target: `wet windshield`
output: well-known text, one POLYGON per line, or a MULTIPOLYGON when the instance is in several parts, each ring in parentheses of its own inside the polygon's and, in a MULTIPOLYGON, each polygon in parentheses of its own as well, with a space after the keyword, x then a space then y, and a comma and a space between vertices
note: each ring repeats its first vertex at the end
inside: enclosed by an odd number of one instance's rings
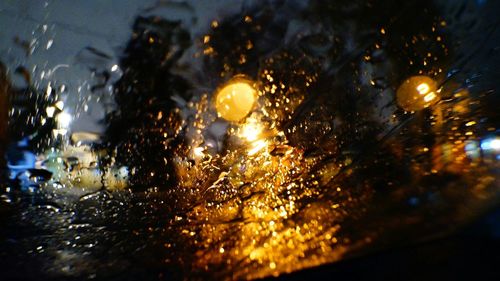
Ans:
POLYGON ((421 241, 448 233, 497 205, 500 192, 498 172, 500 156, 498 73, 500 35, 497 16, 500 7, 495 1, 343 1, 76 1, 6 1, 0 7, 0 46, 0 151, 3 155, 0 179, 0 255, 5 276, 21 276, 25 279, 52 278, 93 278, 109 280, 164 279, 253 279, 279 275, 355 257, 392 246, 421 241), (30 264, 34 270, 21 273, 24 264, 30 264))

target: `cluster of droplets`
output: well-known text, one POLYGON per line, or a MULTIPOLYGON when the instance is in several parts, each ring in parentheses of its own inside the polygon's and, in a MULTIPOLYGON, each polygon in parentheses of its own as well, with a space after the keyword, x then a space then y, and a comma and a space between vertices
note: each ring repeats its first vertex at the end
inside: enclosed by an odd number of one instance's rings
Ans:
MULTIPOLYGON (((357 227, 354 232, 345 232, 350 226, 343 221, 363 217, 379 181, 389 188, 400 183, 412 185, 403 178, 408 171, 402 166, 403 175, 397 175, 400 164, 409 161, 410 179, 419 185, 422 178, 444 172, 457 173, 481 168, 484 161, 497 161, 500 143, 497 137, 478 139, 482 134, 495 132, 496 128, 485 124, 471 112, 477 102, 466 89, 455 91, 447 90, 438 59, 447 55, 447 49, 435 27, 439 22, 432 25, 432 37, 417 34, 403 42, 404 50, 409 50, 408 65, 418 70, 401 81, 390 81, 374 75, 377 61, 388 62, 386 39, 393 31, 389 26, 379 30, 376 44, 368 47, 361 57, 360 69, 353 72, 362 81, 353 83, 356 102, 365 93, 362 86, 385 91, 392 104, 391 115, 411 121, 384 144, 358 142, 358 148, 348 146, 369 135, 371 123, 365 122, 371 112, 362 112, 352 104, 344 103, 347 108, 333 107, 331 99, 342 103, 351 98, 343 88, 330 89, 331 81, 318 88, 317 83, 324 68, 318 61, 304 54, 279 50, 265 58, 253 76, 237 75, 239 66, 251 64, 256 42, 245 37, 221 62, 222 67, 217 74, 224 82, 213 92, 193 97, 173 109, 156 106, 156 97, 144 98, 142 106, 152 109, 139 117, 148 125, 130 132, 132 141, 119 147, 126 155, 142 147, 155 148, 144 153, 156 153, 156 149, 170 152, 161 156, 139 155, 147 160, 158 160, 163 165, 153 166, 144 177, 154 179, 160 173, 175 177, 175 186, 168 188, 166 198, 154 199, 161 186, 149 186, 145 206, 170 205, 167 217, 172 218, 167 227, 184 239, 176 240, 169 237, 164 245, 168 252, 179 245, 195 249, 192 260, 183 256, 164 259, 167 264, 176 258, 186 259, 194 272, 208 272, 213 275, 226 274, 225 279, 260 278, 335 261, 356 247, 371 243, 377 234, 357 227), (380 150, 380 157, 368 157, 370 152, 369 144, 380 150), (436 50, 422 51, 429 41, 437 42, 436 50), (419 142, 421 135, 430 136, 434 143, 419 142), (388 91, 389 85, 398 85, 395 92, 388 91), (163 167, 172 167, 172 171, 164 171, 163 167), (372 162, 362 162, 364 156, 372 162), (406 137, 419 135, 415 140, 406 137)), ((48 151, 45 166, 54 171, 56 186, 83 187, 91 189, 123 190, 128 184, 128 169, 102 165, 97 159, 106 157, 82 146, 52 153, 48 151), (75 154, 79 156, 79 163, 73 163, 75 154)), ((203 35, 201 51, 194 56, 216 60, 223 56, 216 51, 223 40, 213 35, 203 35)), ((490 176, 478 180, 470 178, 468 183, 478 190, 485 190, 495 179, 490 176)), ((257 20, 245 15, 241 20, 257 34, 262 30, 257 20)), ((403 201, 410 192, 400 189, 390 200, 403 201)), ((46 113, 52 116, 65 105, 55 102, 46 113)), ((215 30, 222 28, 218 21, 213 21, 210 26, 215 30)), ((161 44, 153 37, 148 37, 148 45, 161 44)), ((132 176, 137 172, 133 166, 130 172, 132 176)), ((143 83, 138 87, 148 87, 149 83, 143 83)), ((182 255, 192 254, 182 249, 182 255)), ((150 215, 146 208, 142 215, 150 215)), ((146 232, 157 231, 151 227, 146 232)))
MULTIPOLYGON (((239 276, 258 277, 315 265, 340 258, 345 247, 336 234, 340 227, 335 220, 324 221, 320 218, 333 218, 342 214, 340 204, 314 203, 314 198, 321 195, 321 189, 332 180, 342 166, 335 163, 320 165, 321 157, 305 157, 303 150, 290 144, 285 133, 281 129, 308 94, 307 89, 315 80, 315 76, 305 70, 295 69, 294 74, 297 78, 292 85, 284 85, 271 69, 265 69, 257 83, 244 76, 236 76, 223 85, 212 95, 204 95, 188 103, 187 108, 180 111, 193 117, 185 118, 183 124, 188 145, 180 148, 165 147, 176 151, 174 161, 178 185, 173 192, 191 202, 186 214, 179 213, 179 218, 187 216, 183 233, 204 246, 195 254, 198 258, 194 266, 207 269, 222 263, 234 264, 243 262, 249 266, 239 267, 243 271, 234 273, 239 276), (219 124, 223 129, 220 136, 214 136, 214 124, 219 124), (308 259, 310 252, 317 252, 319 259, 308 259), (295 217, 300 212, 299 224, 295 217)), ((351 199, 354 206, 358 200, 351 199)), ((272 66, 273 60, 269 60, 268 65, 272 66)), ((343 192, 339 186, 337 193, 343 192)))
MULTIPOLYGON (((355 215, 357 207, 372 196, 373 190, 367 183, 362 190, 348 190, 334 184, 337 177, 348 177, 355 172, 352 167, 354 159, 340 155, 338 159, 330 160, 338 151, 327 146, 338 147, 333 138, 323 143, 326 154, 308 154, 301 146, 290 143, 289 136, 294 137, 298 131, 320 131, 319 136, 331 134, 337 121, 314 120, 319 114, 308 111, 304 122, 289 122, 312 97, 308 89, 317 82, 317 70, 309 62, 302 64, 302 58, 284 52, 267 59, 264 63, 266 67, 258 72, 257 81, 237 75, 224 84, 212 95, 204 95, 198 102, 189 103, 196 113, 194 118, 184 124, 188 130, 193 130, 187 150, 179 150, 176 162, 179 184, 177 192, 196 189, 182 232, 200 246, 195 254, 196 258, 195 267, 208 271, 222 264, 234 266, 233 277, 256 278, 322 264, 340 259, 347 250, 372 241, 370 236, 362 237, 354 243, 340 232, 342 219, 349 213, 355 215), (224 119, 224 133, 214 142, 207 133, 214 123, 221 122, 217 117, 224 119), (291 71, 285 74, 294 78, 284 83, 274 67, 282 68, 286 64, 291 71)), ((419 74, 402 80, 394 94, 396 104, 404 113, 419 116, 430 113, 429 122, 437 136, 446 131, 441 126, 453 117, 443 117, 443 110, 460 119, 460 103, 446 103, 448 92, 444 95, 442 83, 437 82, 442 69, 417 72, 419 74)), ((455 134, 449 139, 458 138, 452 145, 442 144, 431 147, 419 147, 420 152, 412 150, 413 154, 433 154, 430 166, 413 162, 412 171, 423 176, 434 174, 444 169, 453 172, 465 169, 472 161, 463 146, 475 133, 470 129, 464 136, 455 134)), ((428 52, 421 65, 427 66, 434 57, 428 52)), ((414 37, 412 44, 429 39, 414 37)), ((213 48, 205 49, 205 55, 212 56, 213 48)), ((374 57, 366 55, 363 60, 370 63, 374 57)), ((370 80, 370 85, 384 87, 374 80, 370 80)), ((465 126, 475 126, 475 121, 468 121, 465 126)), ((204 36, 204 43, 210 42, 210 37, 204 36)), ((479 184, 483 186, 491 184, 491 180, 479 184)), ((310 139, 319 138, 315 132, 310 139)), ((453 94, 458 97, 467 91, 453 94)), ((381 28, 381 34, 385 36, 386 30, 381 28)), ((376 50, 383 48, 376 43, 376 50)), ((317 105, 319 112, 323 105, 317 105)))

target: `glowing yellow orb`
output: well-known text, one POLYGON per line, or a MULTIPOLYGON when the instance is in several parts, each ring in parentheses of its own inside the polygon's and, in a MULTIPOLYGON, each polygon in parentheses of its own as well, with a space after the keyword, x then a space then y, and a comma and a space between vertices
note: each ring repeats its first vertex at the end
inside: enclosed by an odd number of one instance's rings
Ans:
POLYGON ((229 121, 238 122, 247 116, 251 111, 255 103, 257 95, 256 96, 256 91, 251 85, 249 81, 242 79, 237 79, 232 82, 230 82, 219 90, 216 96, 215 106, 219 116, 229 121))
POLYGON ((407 111, 416 111, 421 110, 429 106, 438 101, 437 90, 437 84, 432 78, 425 76, 414 76, 409 78, 402 83, 398 89, 396 94, 397 100, 398 105, 402 108, 407 111))

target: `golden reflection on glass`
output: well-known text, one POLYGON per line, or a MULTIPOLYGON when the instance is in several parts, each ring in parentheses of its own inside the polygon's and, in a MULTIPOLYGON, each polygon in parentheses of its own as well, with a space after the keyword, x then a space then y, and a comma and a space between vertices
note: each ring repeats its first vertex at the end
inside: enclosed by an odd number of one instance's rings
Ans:
POLYGON ((238 135, 243 139, 249 142, 253 142, 257 140, 261 135, 263 131, 263 125, 259 123, 256 119, 252 118, 252 119, 247 121, 246 123, 242 125, 240 131, 238 135))
POLYGON ((414 76, 407 79, 402 83, 398 89, 396 94, 397 100, 398 105, 402 108, 407 111, 416 111, 421 110, 433 104, 438 101, 438 92, 437 85, 436 81, 431 78, 427 76, 420 75, 418 76, 414 76))
MULTIPOLYGON (((186 236, 194 233, 197 240, 204 245, 195 255, 197 259, 194 267, 206 269, 221 263, 246 265, 234 270, 234 278, 259 278, 313 266, 340 259, 346 250, 338 235, 339 224, 333 219, 343 207, 339 204, 329 204, 325 202, 317 202, 304 205, 301 200, 317 196, 320 184, 328 182, 335 176, 336 167, 330 167, 313 172, 313 167, 318 160, 310 157, 306 159, 302 150, 289 144, 285 134, 277 129, 276 118, 270 118, 268 113, 272 107, 275 113, 284 114, 285 108, 292 108, 287 98, 270 100, 276 87, 264 87, 259 95, 262 99, 261 107, 256 106, 257 93, 249 80, 243 80, 235 77, 218 91, 215 98, 217 112, 220 117, 239 124, 231 124, 227 130, 228 148, 201 162, 196 160, 194 166, 180 158, 176 165, 182 189, 190 190, 197 185, 206 200, 194 207, 188 214, 188 220, 195 224, 201 222, 205 225, 199 232, 194 228, 185 229, 186 236), (292 217, 301 212, 301 219, 295 223, 292 217), (318 258, 311 258, 311 253, 318 258)), ((193 144, 193 152, 195 159, 207 153, 199 147, 201 140, 193 144)), ((196 121, 202 127, 207 127, 211 121, 203 118, 196 121)), ((206 100, 202 100, 197 107, 202 105, 206 100)))

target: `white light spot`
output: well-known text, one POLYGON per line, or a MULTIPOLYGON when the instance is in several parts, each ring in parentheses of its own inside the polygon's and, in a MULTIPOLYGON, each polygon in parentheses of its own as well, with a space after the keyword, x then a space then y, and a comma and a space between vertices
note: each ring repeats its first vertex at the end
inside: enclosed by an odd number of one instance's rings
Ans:
POLYGON ((56 120, 58 124, 58 127, 63 128, 68 128, 72 120, 72 116, 66 112, 63 111, 57 115, 56 120))
POLYGON ((488 151, 491 150, 495 150, 499 151, 500 149, 500 138, 490 138, 483 140, 481 143, 481 149, 488 151))
POLYGON ((50 39, 47 44, 46 48, 47 50, 52 46, 53 42, 53 41, 54 40, 50 39))
POLYGON ((64 106, 64 102, 63 101, 59 101, 55 103, 55 108, 56 106, 59 110, 63 110, 64 106))
POLYGON ((429 102, 433 100, 437 97, 435 93, 433 92, 430 93, 424 96, 424 100, 425 102, 429 102))
POLYGON ((193 154, 194 152, 195 157, 200 157, 200 158, 204 156, 204 148, 202 147, 197 147, 193 149, 193 154))
POLYGON ((50 118, 52 118, 54 115, 55 111, 55 107, 50 106, 46 108, 47 117, 50 118))
POLYGON ((428 93, 430 89, 429 85, 426 83, 422 83, 420 84, 419 84, 416 88, 420 95, 424 95, 428 93))
POLYGON ((260 140, 253 143, 253 147, 248 151, 248 155, 250 156, 254 155, 261 150, 267 146, 267 142, 264 140, 260 140))

